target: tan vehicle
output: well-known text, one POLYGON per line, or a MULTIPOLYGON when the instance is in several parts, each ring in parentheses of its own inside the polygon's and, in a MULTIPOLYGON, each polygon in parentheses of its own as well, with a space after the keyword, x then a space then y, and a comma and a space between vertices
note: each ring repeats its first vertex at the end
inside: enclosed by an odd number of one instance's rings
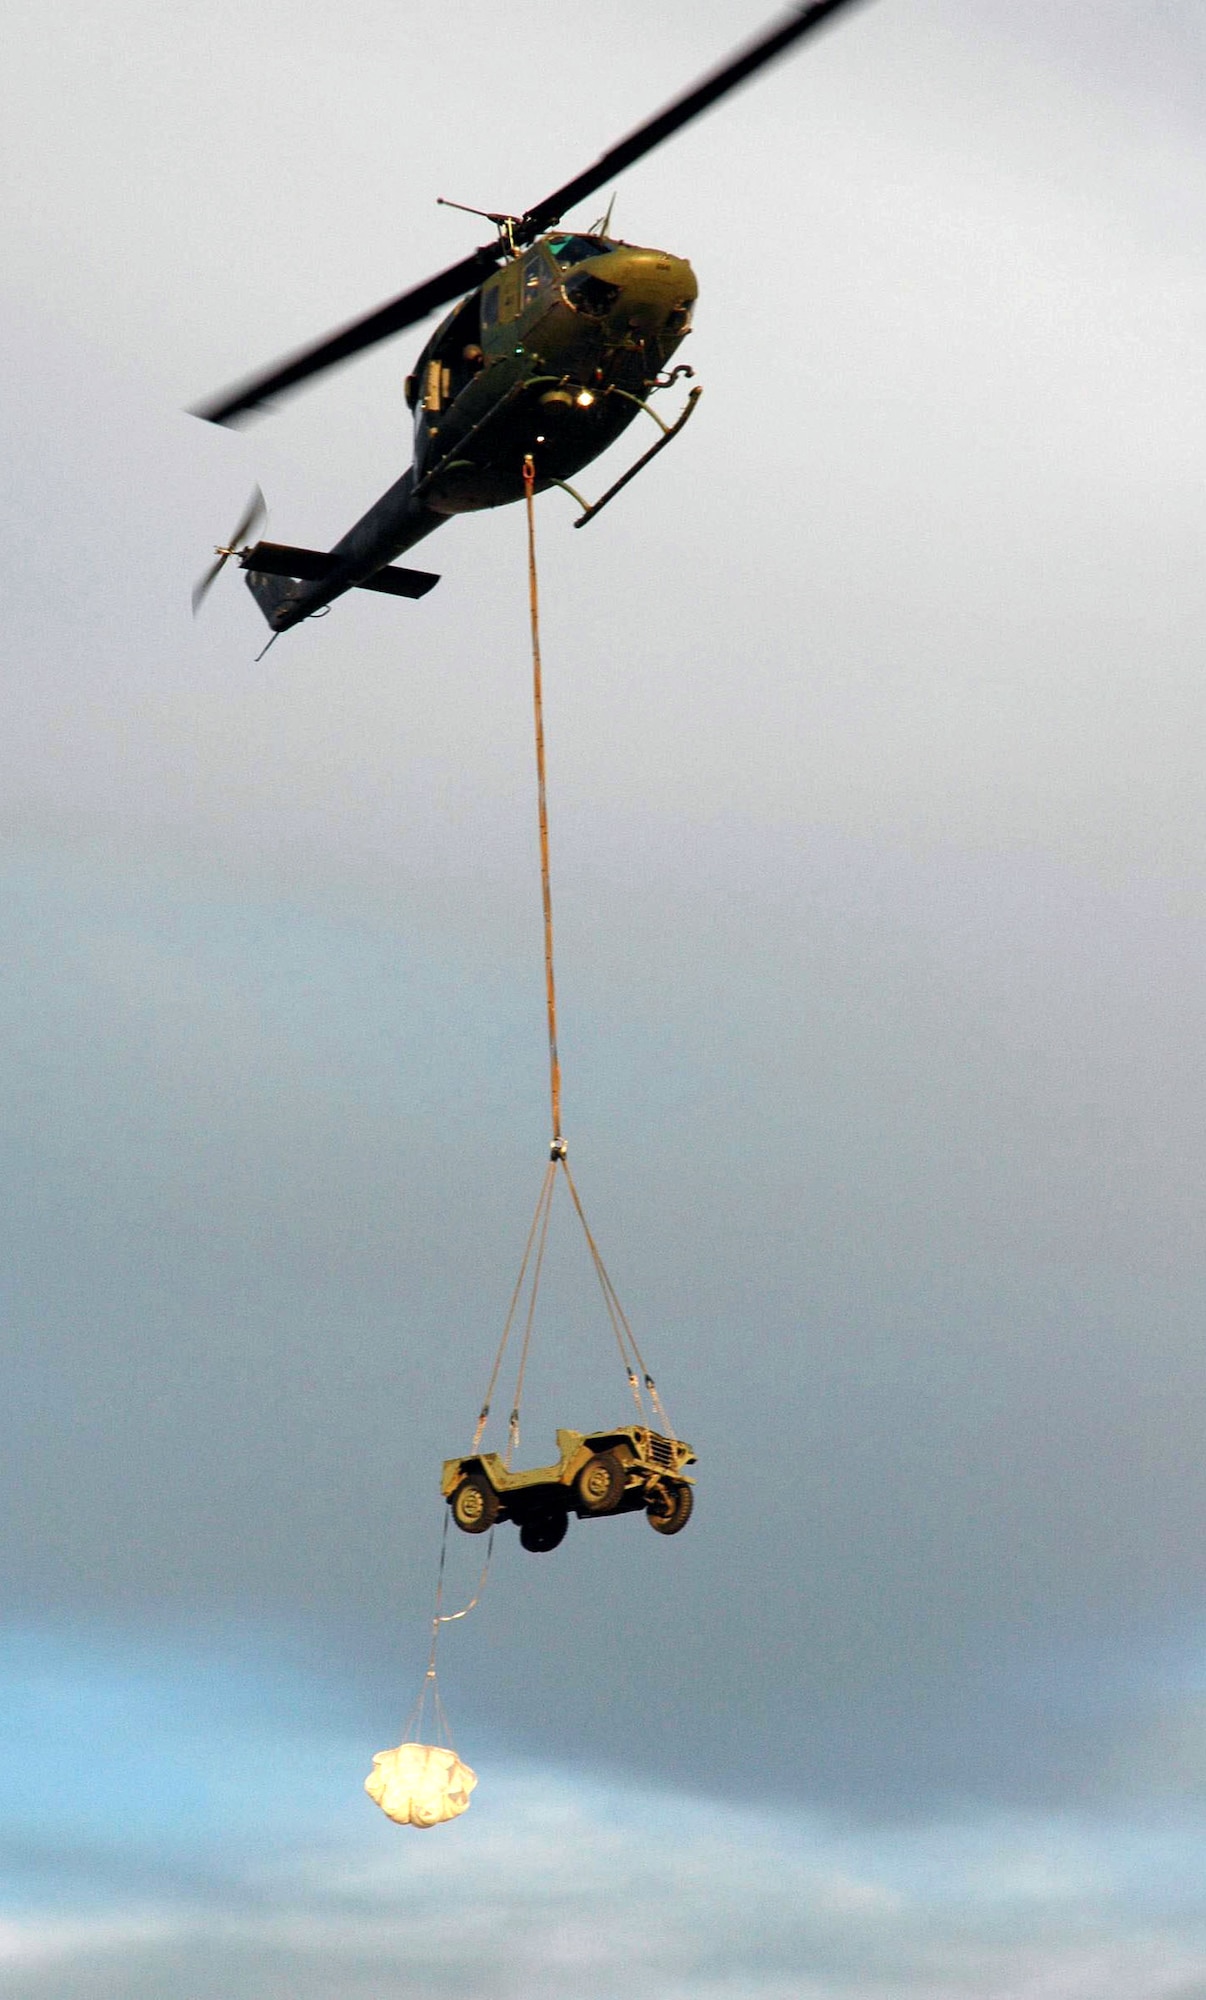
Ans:
POLYGON ((556 1464, 524 1471, 509 1471, 498 1453, 475 1454, 445 1461, 440 1485, 457 1526, 466 1533, 482 1534, 504 1519, 516 1520, 522 1547, 536 1553, 553 1549, 564 1539, 571 1511, 581 1519, 644 1510, 651 1526, 665 1536, 681 1532, 692 1512, 694 1483, 683 1475, 683 1467, 697 1460, 688 1444, 637 1425, 594 1434, 559 1428, 556 1435, 560 1455, 556 1464))

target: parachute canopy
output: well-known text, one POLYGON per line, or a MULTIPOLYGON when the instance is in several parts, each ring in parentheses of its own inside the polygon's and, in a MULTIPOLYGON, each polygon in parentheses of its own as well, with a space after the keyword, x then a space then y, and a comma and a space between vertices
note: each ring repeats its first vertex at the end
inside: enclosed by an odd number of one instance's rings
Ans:
POLYGON ((448 1748, 409 1742, 374 1755, 373 1768, 365 1782, 365 1791, 391 1819, 400 1824, 427 1828, 452 1819, 466 1811, 477 1775, 448 1748))

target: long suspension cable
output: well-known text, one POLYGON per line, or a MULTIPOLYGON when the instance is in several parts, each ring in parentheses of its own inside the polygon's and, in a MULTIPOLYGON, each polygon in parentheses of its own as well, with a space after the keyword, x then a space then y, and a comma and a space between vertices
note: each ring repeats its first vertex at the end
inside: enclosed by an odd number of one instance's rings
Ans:
MULTIPOLYGON (((531 454, 524 458, 523 475, 527 531, 529 599, 533 670, 533 698, 536 759, 552 1132, 551 1167, 562 1167, 599 1281, 605 1307, 614 1332, 640 1420, 645 1421, 641 1392, 642 1379, 657 1417, 671 1430, 653 1378, 646 1366, 591 1231, 569 1165, 561 1118, 561 1077, 558 1051, 542 680, 534 504, 536 469, 531 454)), ((519 1410, 552 1197, 552 1184, 547 1176, 541 1198, 546 1200, 511 1421, 510 1451, 518 1436, 519 1410)))
POLYGON ((561 1125, 561 1082, 557 1035, 545 756, 534 507, 535 467, 531 454, 524 459, 523 476, 527 522, 529 601, 533 664, 533 690, 541 873, 548 1028, 553 1160, 566 1157, 561 1125))
POLYGON ((508 1466, 518 1445, 522 1401, 558 1167, 563 1171, 574 1208, 584 1234, 640 1422, 646 1422, 642 1390, 648 1394, 653 1412, 672 1437, 673 1429, 590 1228, 569 1164, 561 1117, 561 1076, 558 1050, 542 673, 534 505, 536 470, 531 454, 525 457, 522 470, 526 514, 536 768, 552 1134, 550 1154, 473 1439, 472 1451, 480 1449, 514 1322, 531 1266, 523 1335, 504 1461, 508 1466))

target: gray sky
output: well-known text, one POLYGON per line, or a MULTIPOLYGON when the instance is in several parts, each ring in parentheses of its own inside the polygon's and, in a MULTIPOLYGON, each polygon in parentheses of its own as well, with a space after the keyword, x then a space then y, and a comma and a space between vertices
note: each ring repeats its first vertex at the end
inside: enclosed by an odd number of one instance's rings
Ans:
MULTIPOLYGON (((409 1846, 356 1796, 371 1752, 395 1736, 419 1673, 439 1518, 435 1469, 471 1430, 540 1175, 546 1125, 522 524, 518 509, 454 523, 427 546, 443 583, 422 605, 347 601, 252 664, 264 633, 248 593, 226 577, 193 628, 187 591, 258 478, 280 540, 329 545, 405 462, 407 336, 234 437, 180 414, 189 402, 439 268, 477 239, 435 196, 522 208, 762 25, 748 4, 460 9, 455 24, 374 0, 358 15, 113 4, 63 19, 17 4, 3 90, 6 729, 1 733, 6 1406, 3 1677, 13 1719, 0 1829, 14 1884, 1 1946, 22 1995, 392 1993, 610 1996, 619 1898, 633 1990, 698 2000, 1206 1994, 1202 1893, 1202 859, 1202 18, 1198 7, 878 0, 625 177, 615 207, 620 232, 691 256, 702 290, 689 356, 706 390, 691 430, 584 535, 558 494, 539 507, 567 1129, 591 1218, 677 1423, 700 1449, 698 1516, 674 1543, 629 1520, 577 1532, 545 1563, 503 1545, 482 1611, 446 1639, 445 1694, 480 1788, 465 1824, 409 1846), (51 1813, 42 1774, 66 1734, 102 1760, 90 1804, 51 1813), (264 1799, 258 1772, 307 1774, 296 1814, 264 1799)), ((586 1270, 562 1213, 524 1448, 623 1406, 586 1270)))

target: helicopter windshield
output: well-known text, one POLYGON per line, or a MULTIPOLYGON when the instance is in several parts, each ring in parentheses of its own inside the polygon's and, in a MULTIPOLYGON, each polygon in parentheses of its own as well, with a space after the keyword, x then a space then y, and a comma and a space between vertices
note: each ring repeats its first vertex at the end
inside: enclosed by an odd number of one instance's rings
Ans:
POLYGON ((606 251, 610 247, 604 240, 585 235, 571 234, 549 237, 547 246, 553 257, 560 265, 569 266, 606 251))

